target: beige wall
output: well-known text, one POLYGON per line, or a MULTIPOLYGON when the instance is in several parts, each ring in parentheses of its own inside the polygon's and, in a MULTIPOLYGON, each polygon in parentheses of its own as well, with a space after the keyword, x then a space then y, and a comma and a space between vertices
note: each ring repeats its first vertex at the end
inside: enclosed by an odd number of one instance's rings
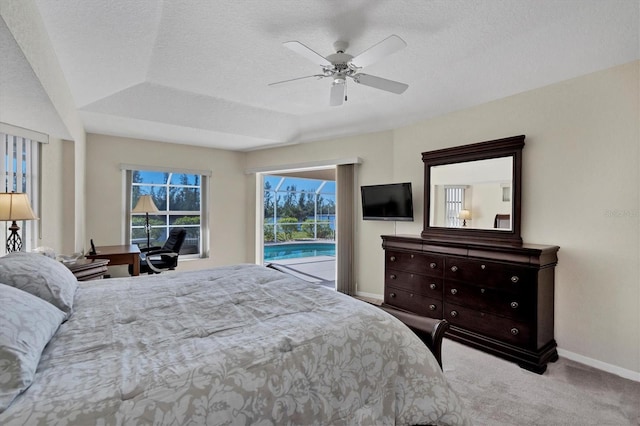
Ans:
POLYGON ((423 168, 420 152, 519 134, 527 135, 523 165, 522 236, 526 242, 561 246, 556 277, 556 337, 562 354, 602 367, 640 374, 640 220, 638 165, 640 161, 639 61, 390 131, 247 153, 241 153, 89 134, 85 158, 81 134, 78 142, 54 141, 43 150, 43 210, 43 244, 66 250, 86 247, 90 236, 102 244, 123 243, 124 186, 120 163, 195 169, 210 169, 213 173, 211 189, 211 259, 181 263, 180 270, 252 261, 255 244, 255 176, 243 174, 247 169, 360 156, 357 176, 359 185, 406 181, 413 183, 416 221, 392 223, 359 220, 361 210, 358 204, 355 248, 357 291, 366 294, 382 294, 383 285, 383 257, 380 235, 394 233, 418 234, 422 229, 423 168), (85 214, 87 235, 81 238, 85 214))
MULTIPOLYGON (((73 218, 73 229, 65 229, 63 248, 73 247, 71 251, 80 251, 84 249, 85 221, 85 152, 86 135, 83 124, 78 113, 72 96, 34 0, 5 0, 0 3, 0 13, 2 17, 51 102, 68 132, 73 139, 74 161, 72 166, 74 195, 70 201, 73 205, 64 205, 63 216, 73 218), (65 241, 72 241, 69 246, 65 241)), ((34 130, 49 134, 48 129, 32 128, 34 130)), ((43 200, 42 210, 50 208, 43 200)))
MULTIPOLYGON (((378 133, 356 136, 333 141, 327 141, 249 152, 246 156, 246 169, 285 165, 294 165, 321 160, 334 160, 344 158, 360 157, 363 163, 357 166, 358 185, 385 183, 393 179, 393 171, 389 164, 393 156, 393 132, 378 133)), ((355 228, 356 240, 354 253, 357 282, 357 292, 382 294, 383 262, 383 253, 380 248, 382 241, 379 236, 383 233, 393 233, 394 223, 375 223, 358 220, 355 228)), ((253 183, 252 192, 247 192, 248 211, 252 213, 247 222, 248 226, 255 227, 255 180, 250 178, 253 183)), ((254 233, 246 242, 252 251, 255 246, 254 233)), ((361 209, 359 203, 356 209, 357 217, 361 219, 361 209)))
POLYGON ((37 242, 37 246, 51 247, 58 253, 65 253, 73 252, 73 248, 70 244, 65 247, 64 210, 64 198, 63 194, 65 186, 64 174, 61 165, 65 163, 64 158, 64 141, 57 139, 50 139, 49 143, 42 145, 41 189, 40 187, 42 210, 40 217, 39 226, 41 230, 40 234, 40 238, 37 242))
MULTIPOLYGON (((87 198, 87 244, 92 237, 97 245, 124 244, 124 227, 123 218, 126 212, 124 174, 119 165, 128 164, 160 168, 174 168, 194 170, 210 170, 212 174, 210 185, 210 235, 211 247, 210 258, 201 260, 181 261, 179 265, 180 270, 246 262, 245 210, 245 179, 242 153, 142 140, 138 140, 101 135, 89 134, 87 145, 87 180, 86 184, 87 198)), ((111 274, 121 275, 123 268, 111 268, 111 274)))
MULTIPOLYGON (((522 237, 529 243, 557 244, 561 247, 556 277, 556 338, 563 353, 604 366, 613 366, 640 375, 640 222, 638 166, 640 162, 639 61, 436 118, 393 131, 247 153, 238 153, 96 135, 91 135, 88 142, 77 110, 33 0, 7 0, 0 3, 0 12, 74 140, 60 145, 54 140, 44 151, 43 189, 43 243, 67 251, 84 250, 91 236, 102 244, 123 242, 123 181, 119 163, 129 163, 213 170, 211 197, 211 259, 203 261, 181 262, 180 269, 252 261, 255 242, 255 177, 243 174, 244 169, 357 156, 364 160, 357 173, 359 185, 409 181, 413 182, 416 222, 398 222, 396 232, 417 234, 422 230, 423 169, 419 154, 424 151, 526 133, 523 176, 522 237)), ((383 287, 383 258, 380 235, 395 232, 394 223, 357 221, 356 232, 356 276, 358 293, 381 294, 383 287)))
MULTIPOLYGON (((640 373, 640 217, 638 164, 640 160, 639 61, 418 123, 389 132, 247 153, 247 167, 251 168, 360 155, 364 162, 358 169, 359 184, 411 181, 413 185, 416 221, 411 223, 397 222, 397 233, 419 234, 422 230, 423 168, 420 152, 521 134, 526 134, 523 165, 522 236, 525 242, 560 245, 556 282, 555 336, 562 354, 593 364, 616 368, 637 378, 640 373)), ((395 232, 393 224, 358 220, 356 248, 358 292, 383 294, 383 256, 379 235, 395 232)), ((247 203, 253 203, 249 193, 247 203)))
POLYGON ((407 176, 420 172, 401 167, 401 157, 417 155, 419 151, 519 134, 526 134, 523 167, 522 237, 526 243, 557 244, 561 247, 556 277, 556 339, 562 349, 640 373, 640 288, 638 284, 639 264, 639 181, 638 170, 639 148, 638 62, 626 65, 504 99, 396 131, 397 169, 407 176))

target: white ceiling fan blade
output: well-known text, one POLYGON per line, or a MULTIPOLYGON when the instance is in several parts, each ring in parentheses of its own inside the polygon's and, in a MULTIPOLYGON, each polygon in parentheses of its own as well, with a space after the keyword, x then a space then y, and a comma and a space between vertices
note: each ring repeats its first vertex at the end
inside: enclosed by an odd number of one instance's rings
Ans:
POLYGON ((360 73, 352 76, 353 80, 357 83, 372 87, 394 93, 399 94, 403 93, 408 87, 407 84, 370 75, 360 73))
POLYGON ((317 75, 313 75, 295 78, 271 83, 268 84, 268 86, 272 86, 281 84, 295 81, 305 79, 316 77, 318 79, 326 77, 322 74, 315 74, 317 75))
POLYGON ((319 54, 303 44, 297 41, 290 41, 283 43, 283 45, 298 54, 310 60, 315 63, 320 65, 324 67, 331 67, 334 65, 325 58, 319 54))
POLYGON ((407 46, 406 42, 397 35, 392 35, 378 43, 351 59, 350 64, 358 68, 362 68, 376 62, 382 58, 398 51, 407 46))
POLYGON ((338 84, 334 83, 331 88, 330 97, 330 106, 338 106, 342 104, 344 99, 345 83, 338 84))

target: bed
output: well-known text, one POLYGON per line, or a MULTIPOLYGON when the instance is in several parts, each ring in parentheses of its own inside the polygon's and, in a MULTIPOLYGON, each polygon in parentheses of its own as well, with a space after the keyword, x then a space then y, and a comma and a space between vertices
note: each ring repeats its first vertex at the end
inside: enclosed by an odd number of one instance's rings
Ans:
POLYGON ((459 399, 447 383, 436 360, 420 339, 396 318, 377 307, 265 267, 250 264, 137 277, 77 282, 62 264, 41 255, 23 253, 0 257, 0 304, 13 308, 0 312, 0 320, 9 325, 0 331, 0 344, 8 346, 0 356, 0 425, 46 424, 157 425, 217 424, 332 424, 470 424, 459 399), (18 335, 23 341, 17 359, 9 346, 18 335), (18 374, 17 390, 8 389, 18 374), (28 359, 19 360, 26 350, 28 359), (23 371, 16 373, 17 363, 23 371))

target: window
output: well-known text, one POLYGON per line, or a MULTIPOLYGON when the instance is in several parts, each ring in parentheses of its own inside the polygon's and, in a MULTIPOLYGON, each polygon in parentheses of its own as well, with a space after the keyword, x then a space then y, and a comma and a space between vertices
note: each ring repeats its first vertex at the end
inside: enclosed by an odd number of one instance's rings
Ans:
POLYGON ((273 175, 264 175, 264 243, 275 243, 294 240, 309 239, 335 240, 336 185, 335 181, 273 175))
MULTIPOLYGON (((170 172, 150 170, 128 170, 129 186, 129 212, 135 207, 141 195, 150 195, 159 211, 149 214, 150 236, 150 246, 163 246, 171 229, 179 227, 186 228, 187 236, 180 252, 181 255, 194 255, 194 257, 206 257, 208 251, 206 203, 206 175, 186 172, 170 172)), ((146 218, 145 214, 132 213, 129 218, 129 239, 131 244, 137 244, 142 247, 147 247, 147 237, 145 229, 146 218)))
MULTIPOLYGON (((0 174, 3 180, 1 184, 0 192, 11 192, 26 193, 29 197, 32 208, 40 218, 39 195, 40 145, 37 140, 4 132, 8 130, 11 133, 11 126, 0 122, 0 154, 3 160, 0 164, 0 174)), ((37 241, 39 221, 32 220, 18 222, 23 245, 22 251, 30 251, 37 247, 37 241)), ((5 222, 0 222, 3 226, 0 234, 5 241, 7 237, 7 227, 5 222)), ((6 249, 5 244, 0 244, 0 250, 3 254, 6 249)), ((27 130, 18 128, 16 134, 27 130)))
POLYGON ((459 218, 459 213, 463 208, 465 200, 465 187, 449 187, 445 187, 445 210, 447 227, 461 227, 461 221, 459 218))

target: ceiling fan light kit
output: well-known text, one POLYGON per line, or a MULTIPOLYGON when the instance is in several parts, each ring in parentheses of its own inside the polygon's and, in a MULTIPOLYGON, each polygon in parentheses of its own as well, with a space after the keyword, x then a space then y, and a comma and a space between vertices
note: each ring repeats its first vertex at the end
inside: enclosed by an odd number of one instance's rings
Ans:
POLYGON ((361 69, 377 61, 406 47, 406 42, 396 35, 392 35, 369 48, 355 57, 345 52, 348 47, 348 43, 344 41, 338 41, 334 43, 335 53, 324 57, 298 41, 291 41, 283 43, 284 46, 322 67, 322 74, 318 74, 281 81, 269 84, 269 87, 302 79, 314 77, 320 79, 330 76, 333 80, 330 93, 330 106, 340 106, 346 99, 346 86, 347 78, 351 78, 356 83, 397 94, 401 94, 408 88, 407 84, 371 75, 360 73, 361 69))

